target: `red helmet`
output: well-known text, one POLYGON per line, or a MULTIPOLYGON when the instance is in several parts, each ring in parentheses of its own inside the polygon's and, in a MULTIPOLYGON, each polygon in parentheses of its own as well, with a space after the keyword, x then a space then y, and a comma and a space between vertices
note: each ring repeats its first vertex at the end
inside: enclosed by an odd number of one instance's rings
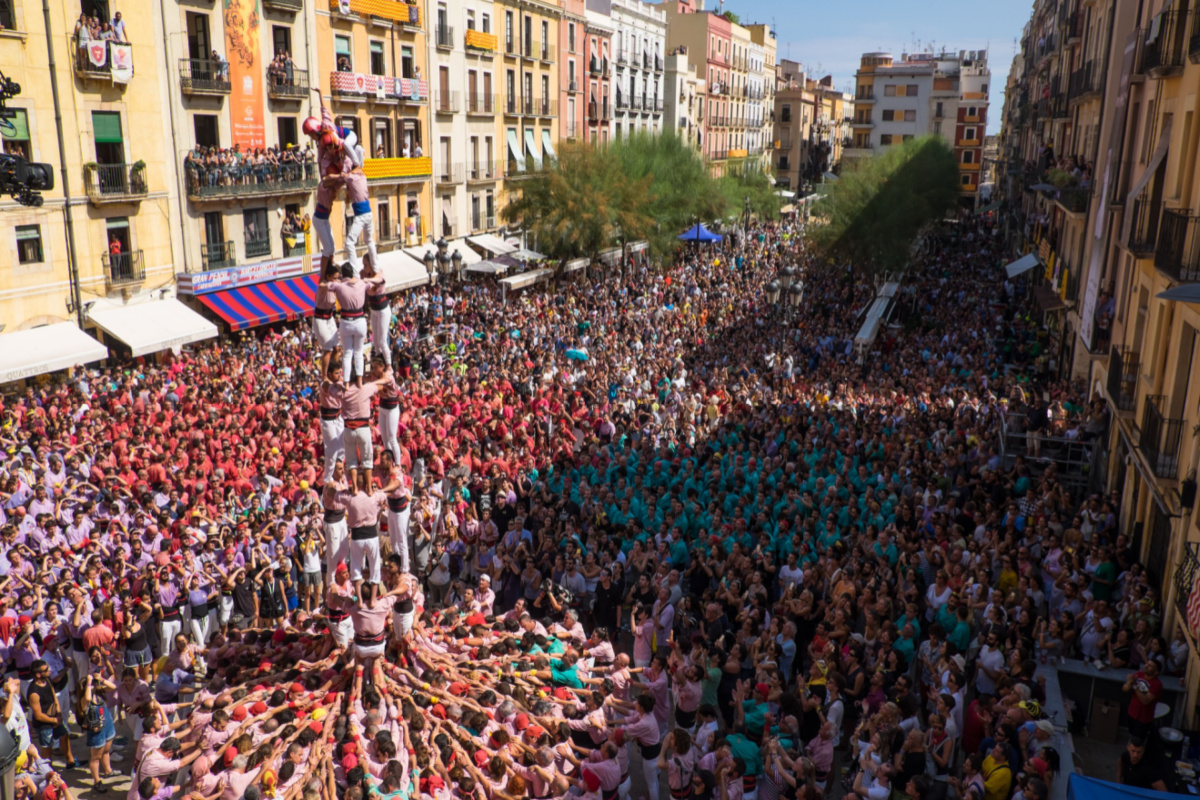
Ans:
POLYGON ((340 143, 337 137, 331 132, 325 132, 321 138, 321 146, 324 148, 335 147, 339 145, 340 143))
POLYGON ((321 121, 315 117, 309 117, 302 123, 302 128, 303 132, 311 137, 316 137, 319 133, 321 129, 321 121))

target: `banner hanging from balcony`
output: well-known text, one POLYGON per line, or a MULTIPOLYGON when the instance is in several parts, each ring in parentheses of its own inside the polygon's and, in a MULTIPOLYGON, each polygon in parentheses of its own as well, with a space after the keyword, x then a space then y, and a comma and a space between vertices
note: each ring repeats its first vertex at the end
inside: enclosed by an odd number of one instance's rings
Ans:
POLYGON ((229 61, 230 81, 232 85, 231 108, 232 142, 246 148, 266 147, 264 118, 263 85, 265 66, 262 62, 259 45, 261 12, 258 0, 224 0, 224 23, 226 39, 226 56, 229 61))
POLYGON ((92 40, 87 45, 87 53, 89 61, 92 67, 98 70, 103 68, 107 65, 108 42, 103 40, 92 40))
POLYGON ((112 62, 111 70, 113 83, 128 84, 133 77, 133 58, 131 45, 119 43, 110 43, 110 50, 112 62))

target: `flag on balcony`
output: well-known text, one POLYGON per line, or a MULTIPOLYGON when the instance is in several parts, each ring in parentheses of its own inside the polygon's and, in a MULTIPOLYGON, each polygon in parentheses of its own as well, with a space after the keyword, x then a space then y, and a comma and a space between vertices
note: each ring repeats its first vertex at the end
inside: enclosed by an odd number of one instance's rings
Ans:
POLYGON ((107 64, 108 42, 104 40, 93 40, 88 43, 87 48, 88 57, 92 66, 98 69, 102 69, 107 64))
POLYGON ((110 43, 110 49, 112 61, 112 83, 128 84, 133 77, 133 62, 131 45, 122 43, 110 43))
POLYGON ((1197 569, 1187 604, 1187 623, 1191 632, 1195 635, 1200 634, 1200 569, 1197 569))

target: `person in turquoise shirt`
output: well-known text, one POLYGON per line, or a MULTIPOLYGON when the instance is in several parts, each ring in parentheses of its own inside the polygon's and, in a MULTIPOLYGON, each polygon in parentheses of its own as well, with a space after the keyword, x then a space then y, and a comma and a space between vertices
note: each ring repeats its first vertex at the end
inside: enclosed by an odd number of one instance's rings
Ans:
POLYGON ((898 550, 894 542, 886 531, 881 531, 873 547, 873 550, 877 558, 886 558, 890 566, 895 567, 898 562, 898 550))
POLYGON ((739 715, 744 719, 746 733, 748 738, 761 745, 765 727, 766 719, 769 709, 767 702, 769 687, 766 683, 755 684, 753 697, 746 699, 742 701, 739 715))
POLYGON ((947 637, 947 641, 958 649, 958 652, 966 653, 969 647, 972 636, 972 631, 970 626, 967 621, 969 611, 968 607, 964 605, 959 607, 956 613, 957 619, 956 623, 947 637))
POLYGON ((577 671, 577 657, 572 651, 566 651, 561 660, 554 660, 550 662, 550 669, 537 675, 541 679, 550 681, 551 685, 556 687, 564 686, 576 689, 583 689, 584 685, 577 671))

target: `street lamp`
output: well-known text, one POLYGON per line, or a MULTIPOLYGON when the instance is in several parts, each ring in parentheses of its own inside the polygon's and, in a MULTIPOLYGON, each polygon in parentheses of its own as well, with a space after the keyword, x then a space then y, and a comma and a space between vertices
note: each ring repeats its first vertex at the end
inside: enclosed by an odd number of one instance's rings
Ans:
POLYGON ((429 281, 431 285, 436 285, 437 276, 436 265, 436 260, 433 251, 427 250, 423 258, 426 270, 429 277, 429 281))
POLYGON ((452 254, 451 259, 453 266, 453 271, 457 278, 461 280, 462 278, 462 264, 463 258, 460 251, 456 249, 452 254))
POLYGON ((447 273, 449 268, 450 259, 447 253, 448 244, 444 238, 440 238, 436 243, 437 252, 436 256, 439 272, 443 273, 447 273))
POLYGON ((772 306, 778 303, 780 297, 781 287, 778 280, 772 280, 765 286, 768 301, 772 306))
POLYGON ((798 310, 803 294, 803 289, 801 283, 794 283, 788 291, 788 305, 794 310, 798 310))
POLYGON ((789 265, 780 270, 780 281, 783 289, 786 290, 791 287, 795 278, 797 270, 794 266, 789 265))

